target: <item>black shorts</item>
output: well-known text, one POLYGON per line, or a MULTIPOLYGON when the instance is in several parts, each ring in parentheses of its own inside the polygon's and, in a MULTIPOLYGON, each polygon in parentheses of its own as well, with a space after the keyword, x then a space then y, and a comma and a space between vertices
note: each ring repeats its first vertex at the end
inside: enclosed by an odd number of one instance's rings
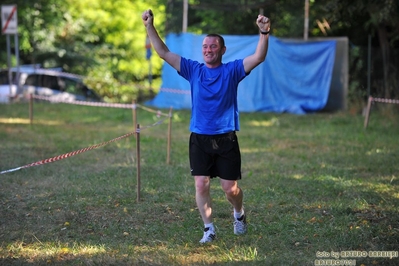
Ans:
POLYGON ((241 156, 237 137, 234 131, 226 134, 214 135, 204 135, 193 133, 190 134, 189 151, 189 155, 191 171, 191 175, 196 176, 202 176, 219 177, 228 180, 237 180, 241 179, 241 156))

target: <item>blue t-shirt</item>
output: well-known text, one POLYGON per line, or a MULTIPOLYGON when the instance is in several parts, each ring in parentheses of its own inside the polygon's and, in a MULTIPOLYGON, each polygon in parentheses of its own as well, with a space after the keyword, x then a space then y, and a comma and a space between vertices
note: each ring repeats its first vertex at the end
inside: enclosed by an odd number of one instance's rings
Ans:
POLYGON ((199 134, 211 135, 227 133, 233 131, 237 131, 240 129, 239 122, 239 115, 237 103, 237 90, 239 82, 248 75, 245 72, 242 59, 223 64, 216 68, 208 68, 205 64, 182 57, 180 67, 178 74, 188 80, 191 86, 191 92, 192 110, 190 126, 190 131, 199 134))

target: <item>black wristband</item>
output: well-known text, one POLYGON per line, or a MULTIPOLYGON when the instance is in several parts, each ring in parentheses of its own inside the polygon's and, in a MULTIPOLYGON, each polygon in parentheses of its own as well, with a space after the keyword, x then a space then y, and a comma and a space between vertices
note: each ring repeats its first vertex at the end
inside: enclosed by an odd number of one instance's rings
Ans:
POLYGON ((259 32, 263 35, 265 35, 269 34, 270 30, 265 32, 261 31, 259 32))

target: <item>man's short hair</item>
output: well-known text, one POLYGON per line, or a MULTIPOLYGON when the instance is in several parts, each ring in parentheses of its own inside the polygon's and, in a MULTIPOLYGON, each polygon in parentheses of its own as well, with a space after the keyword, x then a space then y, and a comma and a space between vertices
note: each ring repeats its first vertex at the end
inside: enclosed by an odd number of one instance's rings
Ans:
POLYGON ((221 48, 225 47, 225 43, 224 39, 221 35, 213 33, 209 34, 205 37, 215 37, 219 38, 219 41, 221 45, 221 48))

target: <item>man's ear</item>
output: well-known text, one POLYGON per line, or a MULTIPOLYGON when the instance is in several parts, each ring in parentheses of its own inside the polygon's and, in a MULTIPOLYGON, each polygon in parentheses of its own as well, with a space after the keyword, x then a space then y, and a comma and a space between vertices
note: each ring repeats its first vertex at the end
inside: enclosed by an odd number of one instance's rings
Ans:
POLYGON ((226 46, 224 46, 221 51, 222 53, 222 55, 224 55, 226 51, 227 47, 226 49, 226 46))

